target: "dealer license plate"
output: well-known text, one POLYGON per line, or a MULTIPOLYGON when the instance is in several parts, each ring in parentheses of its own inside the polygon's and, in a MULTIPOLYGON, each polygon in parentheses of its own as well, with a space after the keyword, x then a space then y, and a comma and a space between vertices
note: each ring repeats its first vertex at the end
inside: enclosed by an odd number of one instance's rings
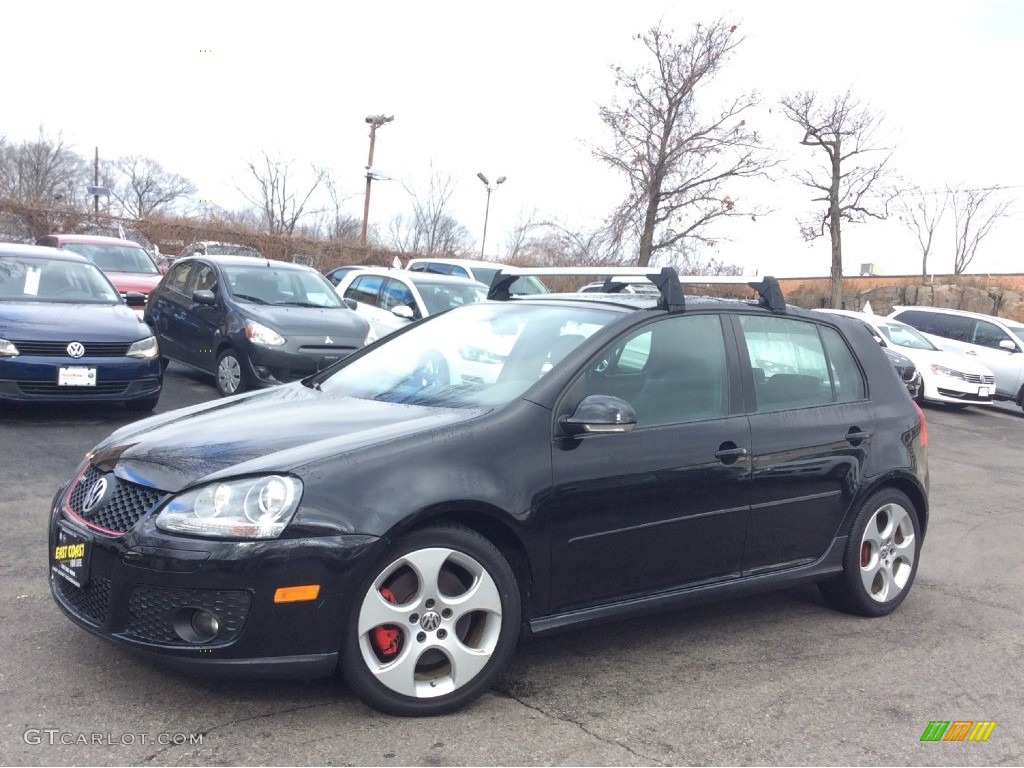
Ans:
POLYGON ((61 367, 58 371, 58 386, 96 386, 96 369, 92 367, 73 366, 75 367, 61 367))
POLYGON ((91 540, 88 534, 76 531, 62 523, 58 523, 57 535, 53 548, 51 562, 51 570, 71 583, 80 588, 87 584, 89 573, 89 559, 91 551, 91 540))
POLYGON ((983 386, 978 388, 978 397, 990 397, 990 388, 986 386, 983 386))

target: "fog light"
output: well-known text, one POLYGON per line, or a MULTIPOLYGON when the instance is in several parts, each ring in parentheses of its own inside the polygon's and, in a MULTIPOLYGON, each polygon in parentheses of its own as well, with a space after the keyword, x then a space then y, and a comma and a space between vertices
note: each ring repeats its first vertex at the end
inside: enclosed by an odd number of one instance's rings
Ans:
POLYGON ((193 613, 191 621, 191 626, 197 636, 203 637, 207 640, 214 638, 219 631, 219 622, 213 614, 203 610, 198 610, 193 613))
POLYGON ((207 643, 216 638, 220 628, 219 621, 215 615, 203 609, 191 608, 183 608, 176 612, 172 624, 177 635, 186 642, 197 644, 207 643))

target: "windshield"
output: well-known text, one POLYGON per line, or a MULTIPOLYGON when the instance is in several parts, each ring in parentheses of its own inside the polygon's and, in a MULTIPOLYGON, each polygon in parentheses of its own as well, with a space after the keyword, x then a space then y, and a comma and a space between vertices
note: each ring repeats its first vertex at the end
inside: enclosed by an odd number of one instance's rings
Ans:
POLYGON ((72 251, 86 257, 105 272, 119 272, 160 275, 159 270, 147 252, 140 246, 75 243, 63 245, 64 250, 72 251))
POLYGON ((1024 338, 1024 325, 1003 319, 1002 321, 1005 326, 1019 338, 1024 338))
POLYGON ((341 302, 332 285, 320 274, 311 270, 278 267, 262 264, 258 266, 230 265, 223 267, 228 279, 230 292, 235 298, 254 304, 318 307, 340 307, 341 302))
POLYGON ((456 307, 485 300, 487 292, 484 286, 468 281, 463 284, 426 280, 415 280, 416 286, 430 315, 437 314, 456 307))
POLYGON ((484 302, 458 308, 410 327, 408 331, 385 340, 322 381, 319 388, 328 393, 371 400, 448 407, 490 407, 502 405, 519 397, 589 336, 621 315, 607 309, 484 302))
POLYGON ((913 349, 938 350, 938 348, 914 328, 905 323, 878 323, 878 329, 890 343, 896 346, 913 349))
POLYGON ((14 301, 105 304, 122 304, 120 296, 96 267, 88 263, 32 258, 6 257, 0 257, 0 300, 14 301))

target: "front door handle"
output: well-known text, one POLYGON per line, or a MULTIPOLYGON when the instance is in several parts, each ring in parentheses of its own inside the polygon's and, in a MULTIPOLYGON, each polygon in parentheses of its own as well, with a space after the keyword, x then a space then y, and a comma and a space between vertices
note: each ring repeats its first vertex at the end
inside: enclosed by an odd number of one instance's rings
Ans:
POLYGON ((739 447, 734 443, 728 441, 720 445, 719 449, 715 452, 715 456, 724 464, 729 464, 733 463, 743 456, 747 455, 747 449, 743 447, 739 447))

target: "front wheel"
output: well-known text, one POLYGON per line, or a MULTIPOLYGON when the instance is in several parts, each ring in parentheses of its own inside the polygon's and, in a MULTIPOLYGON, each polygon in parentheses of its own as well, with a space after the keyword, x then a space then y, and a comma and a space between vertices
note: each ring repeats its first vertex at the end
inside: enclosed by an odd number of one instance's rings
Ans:
POLYGON ((872 617, 883 616, 895 610, 905 599, 913 583, 918 565, 921 542, 919 519, 913 504, 906 495, 896 489, 888 488, 876 492, 864 502, 853 523, 844 557, 843 573, 819 585, 825 598, 837 608, 855 614, 872 617))
POLYGON ((398 540, 380 559, 356 592, 345 629, 342 645, 342 669, 347 685, 369 705, 386 713, 407 716, 439 715, 457 710, 487 691, 512 655, 520 629, 521 601, 516 578, 505 557, 491 542, 470 529, 453 523, 417 530, 398 540))
POLYGON ((222 351, 218 357, 215 377, 217 390, 223 396, 229 396, 243 392, 248 388, 248 378, 245 371, 244 364, 233 349, 229 348, 222 351))

